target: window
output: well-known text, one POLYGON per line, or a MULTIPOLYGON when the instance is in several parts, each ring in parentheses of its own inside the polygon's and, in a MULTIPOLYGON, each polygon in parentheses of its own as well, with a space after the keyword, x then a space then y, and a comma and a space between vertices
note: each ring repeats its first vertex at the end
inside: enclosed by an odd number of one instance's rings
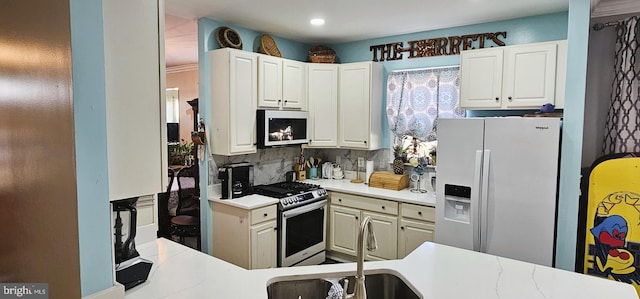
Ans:
POLYGON ((389 74, 387 81, 387 116, 390 128, 394 136, 394 145, 401 145, 408 156, 426 157, 437 145, 437 118, 466 118, 466 111, 459 108, 459 89, 460 75, 459 66, 454 67, 430 68, 401 71, 394 71, 389 74))
POLYGON ((178 88, 170 88, 166 90, 166 123, 179 123, 179 103, 178 88))

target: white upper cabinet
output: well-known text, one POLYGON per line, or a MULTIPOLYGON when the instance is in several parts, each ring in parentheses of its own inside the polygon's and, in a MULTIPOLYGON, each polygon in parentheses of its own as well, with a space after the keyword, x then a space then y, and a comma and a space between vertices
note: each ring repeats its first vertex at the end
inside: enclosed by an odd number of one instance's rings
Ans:
POLYGON ((537 109, 544 104, 549 103, 555 104, 557 108, 563 108, 563 103, 566 66, 566 41, 557 41, 531 44, 527 44, 495 48, 461 51, 461 82, 460 97, 461 108, 470 109, 537 109))
POLYGON ((310 63, 308 66, 308 94, 310 137, 309 147, 336 147, 338 144, 338 66, 331 64, 324 64, 310 63))
POLYGON ((462 51, 461 58, 460 108, 500 108, 501 104, 500 100, 502 96, 502 80, 503 58, 503 50, 498 48, 493 48, 489 49, 472 51, 462 51))
POLYGON ((287 59, 283 59, 283 70, 282 107, 286 109, 296 109, 307 110, 307 67, 306 63, 287 59))
POLYGON ((257 68, 257 54, 228 48, 224 48, 207 52, 210 76, 211 125, 210 134, 210 149, 213 154, 226 156, 252 153, 256 153, 256 130, 257 68))
POLYGON ((272 107, 277 108, 281 107, 282 99, 282 59, 272 56, 262 55, 258 55, 258 107, 272 107))
POLYGON ((355 63, 343 64, 339 66, 339 82, 338 86, 339 94, 338 98, 339 106, 339 147, 352 148, 373 150, 381 148, 381 123, 382 101, 382 64, 371 62, 363 62, 361 63, 355 63))
POLYGON ((163 30, 159 26, 159 20, 164 14, 157 1, 134 1, 114 0, 103 2, 105 87, 109 194, 109 200, 115 200, 159 193, 163 191, 163 179, 166 175, 166 148, 166 136, 164 129, 164 107, 165 103, 163 82, 164 56, 160 35, 163 30))
POLYGON ((307 95, 306 91, 307 79, 306 67, 305 63, 300 62, 267 55, 258 55, 258 106, 261 108, 297 109, 306 110, 307 102, 307 95))

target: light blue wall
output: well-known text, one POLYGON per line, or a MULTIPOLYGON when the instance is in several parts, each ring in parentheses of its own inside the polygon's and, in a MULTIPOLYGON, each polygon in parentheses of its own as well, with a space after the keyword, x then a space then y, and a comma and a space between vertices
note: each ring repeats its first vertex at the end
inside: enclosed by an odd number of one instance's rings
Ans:
MULTIPOLYGON (((511 45, 567 39, 567 12, 558 13, 473 25, 437 30, 401 35, 372 39, 330 45, 336 51, 339 62, 343 63, 365 61, 371 61, 373 57, 370 46, 378 45, 396 42, 403 42, 406 48, 408 41, 453 36, 490 32, 496 32, 507 31, 507 37, 502 39, 507 45, 511 45)), ((382 62, 384 67, 383 82, 385 87, 388 73, 394 70, 459 65, 461 60, 459 55, 440 56, 408 59, 408 54, 404 54, 405 59, 399 60, 382 62)), ((383 139, 385 147, 390 147, 391 140, 386 117, 386 112, 383 108, 380 116, 383 121, 383 139)), ((503 112, 489 111, 469 111, 470 116, 482 116, 504 114, 503 112)), ((526 111, 507 111, 511 115, 523 115, 526 111)), ((383 88, 383 107, 386 106, 386 88, 383 88)))
POLYGON ((108 195, 107 151, 106 130, 106 109, 104 55, 102 12, 102 0, 70 0, 73 94, 75 131, 77 191, 80 264, 81 286, 82 295, 86 296, 113 286, 111 248, 110 209, 108 195))
POLYGON ((590 0, 571 0, 570 4, 568 24, 568 51, 566 91, 562 141, 562 155, 560 173, 560 179, 556 255, 556 267, 568 270, 574 270, 575 266, 578 212, 579 208, 580 177, 585 95, 590 14, 590 0))
MULTIPOLYGON (((369 50, 370 46, 402 41, 406 47, 408 41, 451 36, 459 36, 469 34, 506 31, 508 36, 502 39, 509 45, 567 39, 567 12, 523 18, 465 26, 393 36, 330 45, 336 52, 340 63, 364 61, 372 61, 373 53, 369 50)), ((405 53, 405 58, 401 60, 382 62, 387 71, 403 69, 457 65, 461 62, 458 55, 408 59, 405 53)))
MULTIPOLYGON (((209 73, 206 55, 207 51, 218 49, 219 47, 216 37, 216 29, 221 26, 225 26, 233 29, 240 35, 243 46, 243 50, 251 52, 258 52, 260 44, 260 39, 263 33, 239 27, 205 18, 198 19, 198 27, 199 83, 199 114, 204 118, 206 126, 211 127, 211 123, 209 91, 210 89, 208 73, 209 73)), ((277 37, 272 35, 284 59, 285 58, 301 61, 306 61, 307 57, 307 52, 310 46, 305 44, 277 37)), ((212 253, 212 244, 210 238, 212 221, 211 208, 208 201, 202 199, 201 204, 201 242, 202 252, 212 253)), ((208 174, 208 162, 203 160, 200 164, 201 198, 207 198, 207 187, 209 179, 208 174)), ((209 156, 208 148, 204 156, 209 156)))

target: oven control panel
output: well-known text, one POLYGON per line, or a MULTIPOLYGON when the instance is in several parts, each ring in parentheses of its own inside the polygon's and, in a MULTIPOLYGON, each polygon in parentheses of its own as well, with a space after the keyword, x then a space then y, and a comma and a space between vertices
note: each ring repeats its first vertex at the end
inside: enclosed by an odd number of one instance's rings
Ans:
POLYGON ((280 199, 280 204, 283 209, 288 209, 299 206, 319 200, 326 198, 328 193, 325 189, 320 188, 315 190, 310 191, 294 195, 280 199))

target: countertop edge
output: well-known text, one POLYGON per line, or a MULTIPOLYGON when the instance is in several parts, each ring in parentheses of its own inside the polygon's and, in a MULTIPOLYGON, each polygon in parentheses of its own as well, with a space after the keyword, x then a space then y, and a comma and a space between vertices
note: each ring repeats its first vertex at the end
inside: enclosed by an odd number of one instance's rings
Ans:
MULTIPOLYGON (((394 201, 401 203, 415 204, 424 206, 435 207, 435 194, 432 190, 421 194, 411 192, 408 188, 399 191, 370 187, 365 184, 358 184, 350 183, 349 179, 338 180, 321 179, 317 180, 306 180, 301 182, 312 184, 319 185, 331 192, 339 192, 394 201)), ((219 203, 250 210, 278 203, 278 199, 260 195, 254 194, 235 199, 220 199, 220 193, 211 190, 216 190, 215 186, 210 189, 207 199, 211 202, 219 203)))
MULTIPOLYGON (((374 261, 364 263, 365 274, 388 273, 398 275, 425 298, 480 298, 489 299, 530 297, 535 295, 551 299, 572 298, 595 299, 603 298, 636 299, 638 295, 632 285, 574 272, 499 257, 429 242, 425 242, 402 260, 374 261), (465 287, 459 287, 461 280, 470 283, 465 287)), ((204 298, 211 295, 217 298, 267 298, 266 286, 273 281, 318 277, 336 277, 355 274, 356 263, 350 263, 253 270, 247 270, 166 239, 158 240, 137 246, 141 256, 153 262, 152 270, 146 282, 125 292, 125 299, 177 298, 186 299, 204 298)))

